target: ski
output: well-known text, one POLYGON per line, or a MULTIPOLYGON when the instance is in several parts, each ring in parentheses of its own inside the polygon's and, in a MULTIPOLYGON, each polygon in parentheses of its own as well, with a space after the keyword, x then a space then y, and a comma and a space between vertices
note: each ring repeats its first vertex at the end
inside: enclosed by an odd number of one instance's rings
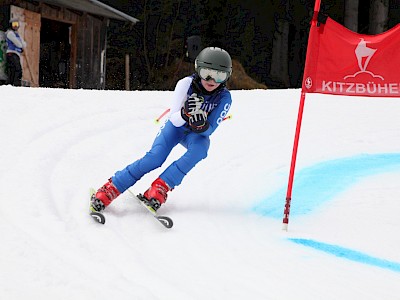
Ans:
POLYGON ((167 216, 159 215, 156 210, 155 210, 148 204, 148 200, 141 194, 139 194, 137 195, 130 190, 128 188, 128 192, 148 211, 152 214, 154 218, 166 228, 172 228, 173 224, 173 222, 171 218, 167 216))
MULTIPOLYGON (((154 218, 166 228, 172 228, 173 224, 173 222, 171 218, 167 216, 159 215, 148 203, 147 199, 145 198, 140 194, 137 195, 128 189, 128 192, 148 211, 152 214, 154 218)), ((104 214, 97 211, 92 207, 91 203, 88 204, 90 204, 89 209, 89 215, 97 222, 104 225, 106 220, 104 214)), ((92 188, 90 190, 90 199, 96 192, 97 191, 92 188)))
MULTIPOLYGON (((89 203, 89 214, 95 221, 101 224, 105 224, 106 218, 105 220, 105 216, 102 213, 98 212, 92 207, 91 203, 90 201, 89 203)), ((92 188, 90 188, 90 195, 89 202, 90 200, 91 198, 96 192, 96 190, 92 188)))

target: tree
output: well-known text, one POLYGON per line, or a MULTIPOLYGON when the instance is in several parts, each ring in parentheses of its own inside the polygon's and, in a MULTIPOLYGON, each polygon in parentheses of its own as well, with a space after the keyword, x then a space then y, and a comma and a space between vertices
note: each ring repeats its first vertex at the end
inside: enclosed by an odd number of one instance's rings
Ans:
POLYGON ((156 0, 145 0, 144 2, 142 18, 143 17, 143 54, 148 77, 147 82, 152 82, 156 76, 157 70, 168 66, 175 28, 180 10, 181 1, 167 0, 158 1, 156 0))
POLYGON ((371 0, 370 4, 369 19, 369 34, 378 34, 383 32, 387 30, 388 28, 388 22, 389 4, 389 0, 371 0))
POLYGON ((270 75, 280 86, 285 88, 289 86, 289 74, 288 70, 289 64, 289 34, 291 18, 290 9, 290 0, 281 0, 280 7, 282 10, 280 11, 278 10, 275 16, 275 30, 273 38, 273 44, 271 64, 270 75))
POLYGON ((344 22, 344 26, 349 29, 355 32, 358 32, 358 20, 359 4, 359 0, 345 0, 344 22))

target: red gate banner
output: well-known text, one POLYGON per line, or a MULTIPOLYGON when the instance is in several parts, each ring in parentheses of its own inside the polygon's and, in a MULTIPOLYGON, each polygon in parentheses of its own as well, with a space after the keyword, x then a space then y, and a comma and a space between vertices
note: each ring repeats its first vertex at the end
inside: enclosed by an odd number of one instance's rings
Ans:
POLYGON ((312 25, 310 31, 305 68, 303 79, 302 91, 306 93, 318 93, 357 96, 400 97, 400 24, 388 31, 377 35, 364 35, 353 32, 328 17, 325 24, 321 23, 317 26, 312 25))

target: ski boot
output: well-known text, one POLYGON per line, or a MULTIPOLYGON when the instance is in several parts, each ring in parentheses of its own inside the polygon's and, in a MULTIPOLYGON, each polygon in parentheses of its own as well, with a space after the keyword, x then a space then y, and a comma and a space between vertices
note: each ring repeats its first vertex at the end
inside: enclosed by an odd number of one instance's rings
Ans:
POLYGON ((101 212, 116 198, 121 194, 112 182, 112 181, 111 177, 102 187, 97 190, 97 192, 92 195, 91 200, 91 210, 94 212, 101 212))
POLYGON ((165 203, 167 199, 167 192, 171 190, 165 181, 160 178, 157 178, 151 185, 151 187, 147 190, 146 191, 143 196, 147 201, 146 205, 151 207, 154 211, 157 211, 161 206, 161 205, 165 203))

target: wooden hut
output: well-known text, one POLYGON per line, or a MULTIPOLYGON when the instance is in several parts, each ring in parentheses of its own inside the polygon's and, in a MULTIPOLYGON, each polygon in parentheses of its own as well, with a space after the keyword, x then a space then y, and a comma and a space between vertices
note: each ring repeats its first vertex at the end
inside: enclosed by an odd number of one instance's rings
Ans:
POLYGON ((30 86, 96 89, 104 89, 105 85, 107 37, 108 24, 110 19, 114 19, 134 23, 139 20, 96 0, 47 0, 43 1, 17 0, 0 0, 0 30, 6 31, 9 27, 9 19, 15 17, 19 18, 21 24, 19 32, 27 43, 27 48, 22 57, 21 62, 23 66, 23 84, 30 86))

